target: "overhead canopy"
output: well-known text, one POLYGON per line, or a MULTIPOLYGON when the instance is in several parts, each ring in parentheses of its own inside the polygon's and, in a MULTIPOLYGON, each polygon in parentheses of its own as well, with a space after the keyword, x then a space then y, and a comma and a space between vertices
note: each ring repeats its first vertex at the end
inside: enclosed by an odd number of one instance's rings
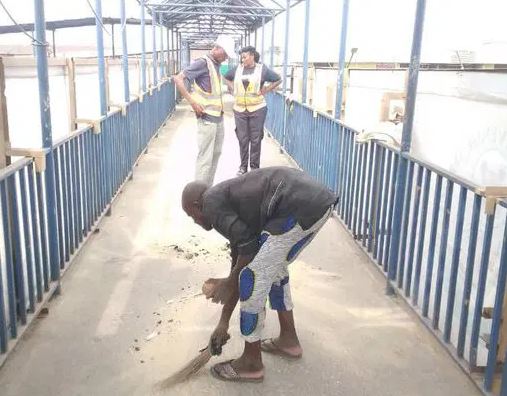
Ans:
MULTIPOLYGON (((247 31, 253 31, 272 19, 277 15, 285 11, 285 0, 223 0, 219 1, 207 0, 145 0, 144 3, 152 17, 164 25, 179 32, 183 40, 191 47, 199 47, 208 46, 216 39, 219 34, 227 34, 239 39, 247 31)), ((291 7, 304 0, 290 0, 291 7)))

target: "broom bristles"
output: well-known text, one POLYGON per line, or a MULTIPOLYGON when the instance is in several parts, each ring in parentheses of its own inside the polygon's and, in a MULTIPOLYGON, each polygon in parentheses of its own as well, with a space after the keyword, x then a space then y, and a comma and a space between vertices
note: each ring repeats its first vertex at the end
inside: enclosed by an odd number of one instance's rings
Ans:
POLYGON ((158 384, 158 387, 162 389, 181 383, 185 381, 195 374, 203 367, 208 363, 212 356, 210 352, 208 347, 202 350, 201 350, 199 354, 180 370, 158 384))

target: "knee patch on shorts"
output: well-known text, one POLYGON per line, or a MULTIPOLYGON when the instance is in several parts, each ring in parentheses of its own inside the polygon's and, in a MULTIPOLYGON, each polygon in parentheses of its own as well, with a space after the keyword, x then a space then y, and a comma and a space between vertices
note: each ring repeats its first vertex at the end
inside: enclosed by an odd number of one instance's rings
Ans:
POLYGON ((255 284, 255 274, 250 268, 246 267, 240 272, 239 281, 239 293, 240 301, 244 301, 248 300, 251 296, 253 292, 255 284))
POLYGON ((244 312, 245 311, 240 311, 240 326, 241 334, 244 336, 248 336, 252 334, 255 330, 256 329, 258 324, 259 314, 244 312))
POLYGON ((280 281, 280 285, 273 284, 270 291, 269 296, 270 305, 273 310, 282 311, 287 311, 287 308, 285 304, 285 297, 284 286, 288 284, 289 280, 288 276, 280 281))

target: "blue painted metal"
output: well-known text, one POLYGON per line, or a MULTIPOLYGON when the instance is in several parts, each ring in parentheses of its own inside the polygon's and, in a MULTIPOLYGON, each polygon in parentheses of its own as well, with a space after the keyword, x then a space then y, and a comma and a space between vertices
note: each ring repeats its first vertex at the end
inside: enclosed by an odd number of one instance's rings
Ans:
POLYGON ((15 282, 12 240, 11 214, 11 202, 7 188, 8 179, 1 181, 0 184, 0 194, 2 210, 2 219, 4 246, 5 261, 7 284, 7 308, 9 316, 9 320, 10 338, 17 338, 17 314, 16 305, 15 282))
MULTIPOLYGON (((385 272, 389 271, 388 270, 388 263, 390 251, 390 247, 392 236, 392 226, 394 214, 394 203, 395 185, 396 181, 395 178, 395 174, 398 164, 400 155, 394 151, 393 156, 392 175, 390 181, 389 204, 388 213, 388 217, 386 221, 386 225, 385 242, 383 262, 385 272)), ((396 271, 396 267, 391 269, 395 275, 396 271)), ((389 282, 389 276, 388 279, 389 282)))
POLYGON ((421 191, 423 179, 424 168, 420 165, 418 168, 416 180, 415 191, 414 203, 412 208, 411 223, 411 232, 408 251, 408 255, 406 267, 405 297, 409 297, 411 295, 412 277, 412 273, 415 254, 415 250, 417 233, 417 229, 419 214, 419 208, 421 196, 421 191))
MULTIPOLYGON (((498 278, 496 284, 495 300, 492 319, 491 331, 490 336, 487 362, 484 380, 484 387, 486 391, 491 391, 495 372, 497 367, 497 361, 498 349, 495 347, 498 345, 500 337, 500 327, 504 318, 502 317, 503 313, 503 305, 506 291, 507 271, 507 216, 504 229, 500 260, 498 272, 498 278)), ((503 383, 504 388, 506 383, 503 383)))
POLYGON ((495 216, 494 212, 486 215, 486 222, 484 234, 482 253, 479 271, 479 277, 477 283, 477 288, 476 295, 470 340, 470 353, 469 362, 472 368, 477 367, 477 354, 480 332, 480 328, 482 317, 482 313, 486 283, 491 249, 491 245, 495 216))
POLYGON ((428 251, 428 258, 426 268, 425 283, 422 310, 422 315, 427 318, 428 315, 430 295, 432 283, 436 241, 439 217, 442 185, 442 175, 437 175, 434 195, 431 227, 428 251))
POLYGON ((262 33, 261 48, 261 62, 264 63, 265 51, 265 17, 262 17, 262 26, 261 28, 262 30, 261 35, 262 33))
POLYGON ((274 47, 275 27, 275 19, 274 15, 273 15, 271 23, 271 39, 270 58, 270 67, 273 68, 274 66, 274 47))
POLYGON ((452 207, 453 186, 455 185, 448 180, 447 185, 444 207, 442 228, 441 232, 440 247, 438 268, 434 300, 433 319, 433 328, 437 329, 439 325, 440 314, 443 283, 446 259, 446 254, 448 247, 448 240, 450 216, 452 207))
POLYGON ((6 301, 4 297, 5 293, 4 288, 4 284, 3 279, 5 279, 5 275, 3 274, 3 270, 0 264, 0 280, 2 280, 0 283, 0 353, 5 353, 7 352, 9 336, 8 335, 7 319, 6 314, 6 301))
MULTIPOLYGON (((38 302, 42 301, 43 295, 42 266, 42 262, 40 244, 40 230, 37 221, 37 208, 40 204, 37 200, 35 189, 34 171, 34 167, 33 163, 28 166, 28 176, 29 194, 31 205, 30 210, 32 235, 34 244, 34 253, 35 275, 37 295, 37 300, 38 302)), ((61 227, 59 227, 60 232, 61 227)))
POLYGON ((363 235, 362 242, 363 247, 366 247, 368 242, 368 252, 371 242, 371 211, 373 194, 371 194, 373 181, 373 173, 374 153, 377 146, 370 142, 368 145, 368 172, 366 180, 365 206, 364 215, 364 219, 362 223, 361 230, 363 235))
POLYGON ((463 296, 461 300, 461 308, 460 323, 457 347, 457 353, 458 357, 463 357, 464 353, 465 341, 468 321, 470 297, 471 293, 474 270, 476 252, 478 231, 480 218, 480 211, 482 198, 478 195, 474 195, 474 199, 472 215, 470 227, 470 233, 464 282, 463 289, 463 296))
POLYGON ((282 93, 285 95, 287 91, 287 70, 288 62, 289 40, 289 36, 290 14, 290 0, 286 0, 286 6, 285 11, 286 15, 285 22, 284 50, 283 66, 282 87, 282 93))
MULTIPOLYGON (((408 74, 408 81, 404 120, 402 133, 401 152, 406 153, 410 152, 415 105, 420 64, 421 47, 423 34, 426 0, 417 0, 411 55, 408 74)), ((408 161, 402 157, 399 163, 396 179, 396 187, 394 213, 393 224, 393 234, 391 247, 389 267, 390 267, 388 279, 393 279, 398 263, 398 257, 400 242, 400 233, 401 229, 403 204, 408 161)), ((388 283, 386 294, 391 294, 392 290, 388 283)))
POLYGON ((383 266, 384 271, 387 271, 387 263, 385 263, 384 258, 385 245, 387 237, 388 231, 389 205, 390 196, 393 165, 393 152, 390 150, 388 150, 388 155, 386 163, 386 169, 384 185, 382 208, 382 214, 380 226, 381 228, 381 232, 379 236, 380 239, 378 257, 379 265, 383 266))
POLYGON ((374 166, 372 178, 371 194, 369 194, 370 198, 370 215, 368 221, 368 236, 367 251, 373 255, 375 250, 375 246, 377 233, 377 223, 376 221, 378 209, 378 196, 380 181, 380 173, 382 157, 382 149, 380 145, 376 145, 374 153, 374 166))
POLYGON ((374 194, 376 197, 376 212, 374 220, 375 228, 374 240, 373 257, 374 259, 378 259, 380 248, 381 233, 383 232, 382 227, 382 204, 383 200, 384 180, 386 158, 386 151, 387 151, 384 147, 380 147, 380 160, 378 172, 378 178, 377 189, 374 194))
POLYGON ((97 55, 98 67, 99 89, 100 111, 100 115, 106 115, 108 106, 106 91, 105 63, 104 54, 103 36, 102 17, 102 5, 101 0, 95 0, 96 35, 97 55))
POLYGON ((309 41, 309 35, 310 13, 310 0, 305 0, 305 17, 304 40, 303 65, 303 75, 302 98, 302 102, 305 103, 307 102, 307 96, 308 74, 308 63, 309 41))
POLYGON ((460 190, 458 210, 455 231, 455 237, 453 245, 453 253, 450 272, 448 296, 443 338, 445 342, 450 342, 451 331, 452 327, 453 317, 455 302, 456 284, 460 258, 463 229, 466 205, 467 191, 466 187, 462 186, 460 190))
POLYGON ((431 179, 431 171, 425 169, 424 186, 424 190, 422 200, 422 204, 420 217, 421 217, 418 234, 419 234, 417 250, 417 254, 415 266, 414 281, 412 296, 412 304, 418 305, 420 280, 422 261, 424 244, 426 229, 427 215, 429 195, 431 179))
POLYGON ((127 37, 126 12, 125 11, 125 0, 120 0, 120 11, 122 27, 122 65, 123 71, 124 93, 124 101, 128 103, 130 100, 129 77, 128 72, 128 60, 127 37))
POLYGON ((141 83, 142 93, 146 92, 147 88, 146 69, 146 38, 145 15, 145 0, 140 0, 141 16, 140 14, 141 24, 141 83))
MULTIPOLYGON (((49 93, 49 84, 47 58, 47 54, 45 46, 35 45, 35 49, 39 90, 39 96, 40 112, 42 132, 42 147, 49 149, 52 147, 52 132, 49 93)), ((46 158, 45 183, 47 194, 46 208, 48 224, 48 230, 52 235, 56 235, 58 227, 57 222, 56 203, 54 173, 54 162, 52 150, 49 150, 46 158)), ((35 32, 35 37, 39 43, 46 43, 45 30, 45 22, 43 0, 34 0, 34 9, 35 21, 34 26, 35 32)), ((60 276, 59 265, 59 250, 57 238, 50 238, 49 243, 51 277, 53 281, 58 281, 60 276)))
MULTIPOLYGON (((408 170, 407 179, 405 183, 405 188, 403 210, 402 218, 403 218, 401 233, 400 237, 401 239, 399 251, 399 261, 396 267, 398 268, 393 268, 390 261, 392 252, 388 249, 390 253, 389 260, 389 269, 388 280, 394 280, 394 274, 397 269, 397 285, 400 290, 403 286, 403 282, 405 274, 405 268, 406 248, 408 236, 408 230, 410 215, 410 211, 413 186, 414 163, 410 161, 408 170)), ((401 155, 399 161, 403 160, 401 155)), ((391 240, 395 237, 392 235, 391 240)))
POLYGON ((163 18, 161 12, 159 15, 159 21, 160 41, 160 58, 159 62, 160 70, 160 79, 161 79, 165 76, 164 65, 165 61, 164 56, 164 50, 163 29, 163 18))
POLYGON ((37 194, 39 205, 38 210, 40 235, 41 239, 42 255, 42 266, 43 270, 44 290, 49 291, 50 274, 49 267, 50 267, 50 263, 48 247, 48 239, 46 229, 47 219, 46 219, 44 207, 47 205, 43 188, 43 184, 44 176, 39 173, 36 176, 37 190, 37 194))
MULTIPOLYGON (((26 269, 29 304, 29 308, 30 312, 34 312, 35 308, 35 295, 34 272, 34 260, 32 246, 32 241, 30 229, 30 211, 28 197, 29 194, 26 185, 26 178, 25 174, 28 168, 24 168, 19 171, 19 181, 20 189, 19 194, 21 203, 21 207, 23 230, 23 234, 24 246, 21 246, 21 239, 20 242, 20 252, 24 248, 26 259, 25 265, 26 269)), ((21 229, 20 231, 20 237, 21 235, 21 229)), ((22 256, 20 256, 21 261, 22 256)))
POLYGON ((19 318, 22 325, 25 325, 27 320, 26 304, 23 265, 24 267, 21 240, 21 227, 19 219, 18 196, 17 192, 15 175, 13 175, 7 179, 10 202, 11 216, 10 215, 12 225, 11 234, 13 249, 13 270, 15 283, 17 312, 19 318))
POLYGON ((157 47, 156 38, 156 21, 157 17, 155 16, 157 15, 153 10, 152 15, 152 46, 153 44, 152 50, 152 54, 153 84, 155 87, 158 83, 157 71, 158 61, 157 47))
POLYGON ((62 181, 63 198, 64 212, 64 221, 65 243, 65 261, 69 261, 71 253, 70 254, 72 243, 71 221, 70 196, 70 191, 69 187, 70 183, 68 180, 68 163, 66 149, 65 144, 59 147, 62 173, 61 175, 62 181))
POLYGON ((348 24, 349 4, 349 0, 342 0, 341 30, 340 38, 339 61, 338 67, 337 86, 336 92, 335 111, 335 118, 339 120, 341 116, 343 93, 344 82, 345 60, 345 56, 347 41, 348 24))
POLYGON ((361 145, 360 176, 359 182, 358 201, 356 205, 357 207, 357 211, 354 215, 353 233, 355 238, 364 240, 361 234, 362 230, 363 216, 363 205, 365 200, 364 196, 364 192, 366 180, 367 163, 367 155, 368 145, 361 145))
POLYGON ((60 268, 64 268, 65 264, 65 244, 64 231, 65 227, 64 222, 65 219, 63 206, 62 204, 63 198, 62 189, 59 187, 62 186, 62 172, 61 167, 62 159, 60 153, 60 147, 58 147, 54 149, 55 167, 55 182, 58 187, 56 193, 57 214, 59 227, 58 225, 59 254, 59 264, 60 268))

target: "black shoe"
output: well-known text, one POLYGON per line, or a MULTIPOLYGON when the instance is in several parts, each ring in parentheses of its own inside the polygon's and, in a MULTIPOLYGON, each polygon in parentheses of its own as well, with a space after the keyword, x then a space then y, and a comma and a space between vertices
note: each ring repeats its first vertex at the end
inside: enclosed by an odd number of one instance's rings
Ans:
POLYGON ((237 176, 240 176, 248 172, 247 171, 245 168, 242 168, 240 167, 237 173, 237 176))

